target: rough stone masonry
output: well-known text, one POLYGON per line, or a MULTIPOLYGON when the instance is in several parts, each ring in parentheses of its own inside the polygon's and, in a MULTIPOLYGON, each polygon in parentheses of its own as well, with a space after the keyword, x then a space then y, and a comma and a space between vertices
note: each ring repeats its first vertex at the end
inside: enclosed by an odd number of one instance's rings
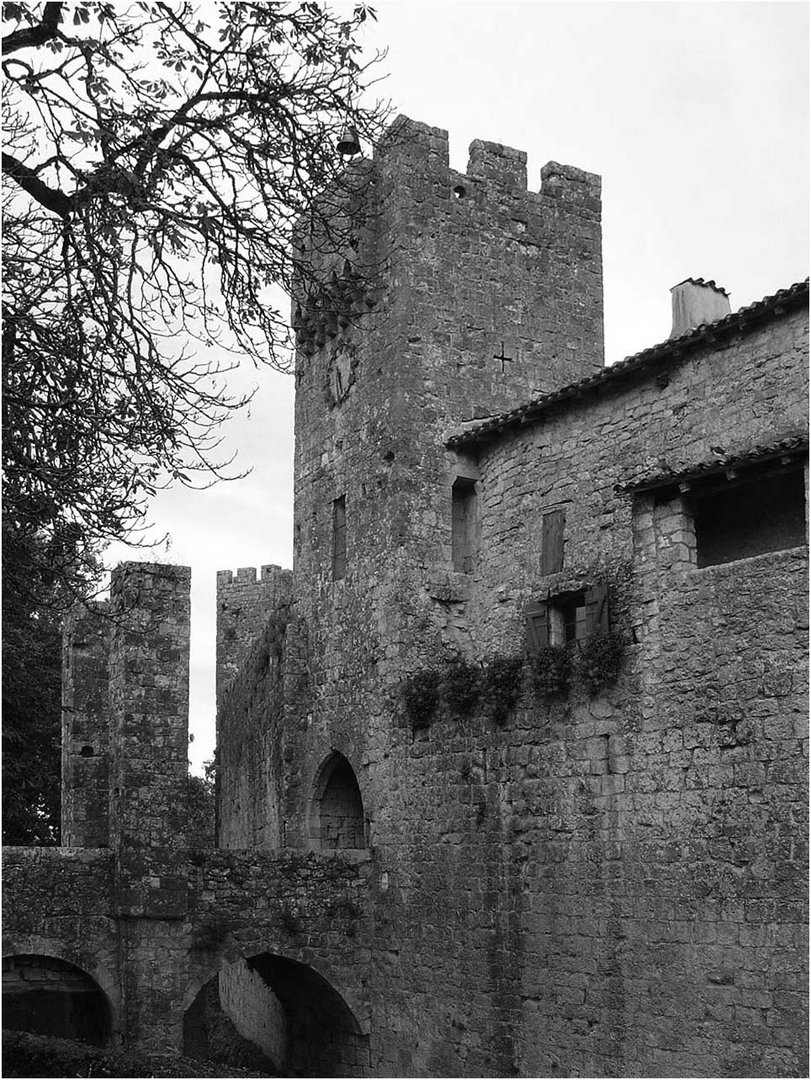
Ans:
POLYGON ((118 571, 109 609, 75 617, 66 633, 65 848, 3 852, 9 999, 21 1015, 25 982, 52 989, 64 1029, 74 1022, 64 1002, 94 984, 103 1037, 149 1048, 205 1045, 200 995, 217 976, 220 1001, 240 1030, 289 1075, 530 1076, 806 1076, 807 675, 807 282, 732 313, 722 288, 696 277, 674 288, 674 333, 614 367, 603 367, 600 178, 565 165, 545 165, 539 193, 528 191, 524 153, 476 140, 464 175, 449 169, 447 133, 399 117, 372 160, 349 163, 344 183, 323 196, 329 214, 341 217, 345 249, 332 251, 322 216, 301 224, 295 246, 303 270, 292 309, 297 342, 294 566, 218 576, 218 849, 200 851, 184 830, 188 582, 185 569, 128 564, 118 571))

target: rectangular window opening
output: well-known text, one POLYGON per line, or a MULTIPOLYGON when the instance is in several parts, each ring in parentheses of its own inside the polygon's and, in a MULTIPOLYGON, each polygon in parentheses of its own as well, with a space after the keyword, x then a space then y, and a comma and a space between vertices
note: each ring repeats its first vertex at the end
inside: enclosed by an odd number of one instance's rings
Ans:
POLYGON ((558 597, 549 604, 549 645, 564 645, 574 641, 583 640, 586 636, 586 600, 584 592, 577 592, 558 597))
POLYGON ((333 549, 332 566, 333 580, 341 579, 346 575, 347 555, 346 532, 346 505, 345 496, 341 496, 333 501, 333 549))
POLYGON ((707 492, 698 492, 690 500, 688 508, 695 521, 697 566, 701 568, 802 545, 806 542, 805 519, 805 495, 802 469, 793 469, 707 492))
POLYGON ((454 571, 462 573, 470 573, 474 571, 478 554, 479 539, 478 503, 475 480, 460 477, 455 480, 452 489, 452 558, 454 571))
POLYGON ((547 646, 565 646, 571 643, 584 641, 597 631, 608 629, 608 603, 607 590, 605 584, 598 584, 582 590, 563 592, 544 601, 533 603, 526 608, 527 643, 530 653, 535 654, 547 646))

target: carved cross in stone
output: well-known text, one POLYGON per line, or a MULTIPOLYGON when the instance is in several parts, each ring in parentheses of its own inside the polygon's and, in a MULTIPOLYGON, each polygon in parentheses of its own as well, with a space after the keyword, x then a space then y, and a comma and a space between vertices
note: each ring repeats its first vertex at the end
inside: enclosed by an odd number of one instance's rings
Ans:
POLYGON ((513 358, 506 356, 504 349, 504 343, 502 340, 500 354, 494 354, 494 358, 501 361, 501 368, 502 374, 506 372, 505 364, 509 362, 513 362, 513 358))

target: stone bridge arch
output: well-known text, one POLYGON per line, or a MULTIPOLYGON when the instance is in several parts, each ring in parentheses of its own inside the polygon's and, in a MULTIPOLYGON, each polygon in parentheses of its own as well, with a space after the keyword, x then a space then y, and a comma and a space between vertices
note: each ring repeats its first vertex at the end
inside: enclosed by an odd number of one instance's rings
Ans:
POLYGON ((194 1056, 208 1056, 216 1052, 217 1028, 221 1024, 219 1009, 230 1019, 241 1036, 251 1041, 284 1075, 331 1076, 353 1075, 368 1062, 369 1008, 351 991, 339 990, 313 957, 310 963, 272 947, 250 946, 240 955, 227 957, 207 976, 197 979, 187 992, 184 1003, 184 1051, 194 1056))
POLYGON ((88 970, 70 950, 40 939, 32 939, 26 943, 4 948, 3 963, 3 1026, 9 1029, 78 1040, 102 1047, 110 1047, 118 1042, 119 1026, 118 993, 117 983, 103 968, 88 970))

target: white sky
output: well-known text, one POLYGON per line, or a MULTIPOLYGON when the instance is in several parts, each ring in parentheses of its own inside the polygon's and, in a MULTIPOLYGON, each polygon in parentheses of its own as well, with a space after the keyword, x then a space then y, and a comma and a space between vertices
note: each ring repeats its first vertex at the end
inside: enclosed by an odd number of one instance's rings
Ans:
MULTIPOLYGON (((609 364, 666 338, 670 331, 670 287, 688 276, 712 278, 730 291, 733 311, 808 275, 808 5, 804 2, 627 2, 581 3, 378 0, 378 22, 365 35, 371 47, 390 48, 384 66, 390 75, 380 90, 400 113, 450 131, 451 166, 464 171, 469 143, 479 137, 528 151, 530 186, 538 190, 540 167, 550 159, 602 174, 606 360, 609 364)), ((171 533, 172 547, 160 557, 192 567, 191 765, 196 772, 214 750, 215 577, 217 569, 292 563, 293 379, 263 370, 250 416, 231 422, 225 435, 252 476, 199 493, 178 489, 155 498, 152 515, 158 531, 171 533)), ((118 546, 109 553, 109 562, 154 557, 118 546)))

